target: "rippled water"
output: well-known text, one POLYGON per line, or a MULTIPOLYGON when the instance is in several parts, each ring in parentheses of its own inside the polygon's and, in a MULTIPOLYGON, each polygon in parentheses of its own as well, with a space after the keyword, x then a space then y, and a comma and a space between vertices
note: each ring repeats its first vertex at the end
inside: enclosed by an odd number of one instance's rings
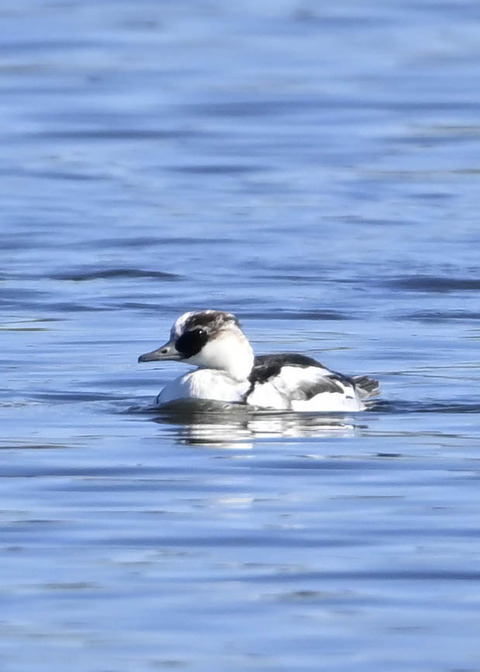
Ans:
POLYGON ((2 672, 127 672, 164 669, 202 670, 478 671, 480 586, 479 338, 480 8, 475 1, 345 0, 329 5, 306 0, 121 2, 4 0, 1 10, 0 113, 2 207, 0 289, 3 384, 0 390, 1 526, 0 565, 0 655, 2 672), (197 306, 236 311, 257 352, 300 350, 345 373, 377 375, 383 396, 369 412, 349 416, 187 409, 182 413, 150 410, 154 396, 182 365, 137 366, 137 356, 163 342, 176 315, 197 306))

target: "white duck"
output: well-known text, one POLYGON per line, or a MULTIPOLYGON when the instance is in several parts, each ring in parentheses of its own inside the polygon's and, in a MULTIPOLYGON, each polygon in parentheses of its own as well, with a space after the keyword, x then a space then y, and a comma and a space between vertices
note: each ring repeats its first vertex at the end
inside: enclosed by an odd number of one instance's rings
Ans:
POLYGON ((350 377, 330 370, 315 360, 302 354, 288 353, 254 356, 252 348, 241 328, 238 319, 231 313, 215 310, 205 310, 196 312, 186 312, 178 318, 171 329, 170 340, 158 349, 140 356, 138 362, 179 360, 199 367, 175 379, 164 388, 157 397, 157 404, 162 405, 173 401, 197 399, 243 404, 262 409, 306 411, 347 412, 366 410, 365 400, 379 392, 378 382, 366 376, 350 377))

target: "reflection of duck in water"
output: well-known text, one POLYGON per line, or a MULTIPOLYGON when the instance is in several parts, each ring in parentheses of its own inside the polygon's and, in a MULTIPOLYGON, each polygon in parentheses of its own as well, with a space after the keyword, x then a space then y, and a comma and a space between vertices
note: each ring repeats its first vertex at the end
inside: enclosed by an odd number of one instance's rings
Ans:
MULTIPOLYGON (((151 420, 162 425, 171 425, 175 428, 174 435, 179 444, 210 446, 226 449, 248 450, 253 448, 256 441, 281 437, 300 439, 325 438, 351 438, 364 428, 365 424, 359 425, 353 424, 351 418, 346 418, 344 414, 332 413, 297 413, 292 411, 258 410, 245 405, 213 401, 191 400, 183 400, 165 404, 159 407, 151 420)), ((306 449, 308 456, 311 449, 306 449)))
POLYGON ((302 354, 288 353, 254 356, 253 351, 234 314, 213 310, 205 310, 198 312, 187 312, 178 318, 171 329, 170 340, 158 349, 140 356, 138 362, 173 360, 184 361, 199 367, 172 381, 158 395, 157 401, 159 405, 178 400, 199 399, 244 404, 255 408, 302 411, 352 412, 366 409, 364 401, 378 392, 378 382, 366 376, 352 378, 328 369, 315 360, 302 354))

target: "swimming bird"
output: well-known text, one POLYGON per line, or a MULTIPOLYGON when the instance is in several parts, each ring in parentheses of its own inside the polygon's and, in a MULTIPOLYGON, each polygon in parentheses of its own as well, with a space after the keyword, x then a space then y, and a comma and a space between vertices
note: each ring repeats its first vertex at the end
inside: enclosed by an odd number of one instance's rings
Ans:
POLYGON ((349 377, 331 370, 311 357, 296 353, 284 353, 255 356, 236 316, 228 312, 217 310, 204 310, 184 313, 174 323, 171 329, 169 341, 160 347, 139 357, 138 362, 163 361, 171 360, 185 362, 197 368, 173 380, 160 393, 156 399, 159 406, 173 401, 199 399, 240 404, 261 409, 304 411, 348 412, 365 410, 367 399, 378 393, 379 385, 377 381, 366 376, 349 377))

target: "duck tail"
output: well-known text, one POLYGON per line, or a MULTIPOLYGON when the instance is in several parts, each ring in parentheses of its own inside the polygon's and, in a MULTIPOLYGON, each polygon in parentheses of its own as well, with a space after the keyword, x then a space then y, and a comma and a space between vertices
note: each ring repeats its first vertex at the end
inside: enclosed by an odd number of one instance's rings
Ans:
POLYGON ((367 376, 355 376, 353 380, 360 397, 363 399, 367 399, 380 393, 380 389, 379 382, 376 380, 367 376))

